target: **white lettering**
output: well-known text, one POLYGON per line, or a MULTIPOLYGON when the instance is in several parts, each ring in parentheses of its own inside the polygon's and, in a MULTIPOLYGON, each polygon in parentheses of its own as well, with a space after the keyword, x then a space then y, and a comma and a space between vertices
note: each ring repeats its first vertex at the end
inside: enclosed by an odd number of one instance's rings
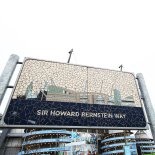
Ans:
POLYGON ((66 116, 67 111, 62 111, 61 114, 61 116, 66 116))
POLYGON ((78 117, 79 116, 79 112, 75 112, 65 111, 52 111, 51 109, 50 114, 52 116, 69 116, 78 117))
POLYGON ((41 115, 41 110, 37 110, 37 115, 41 115))
POLYGON ((82 112, 81 117, 85 117, 85 112, 82 112))
MULTIPOLYGON (((120 119, 124 119, 126 118, 126 114, 116 113, 115 114, 111 113, 101 113, 85 112, 81 112, 81 117, 94 118, 113 118, 120 119)), ((50 114, 52 116, 66 116, 75 117, 79 117, 80 113, 79 112, 67 111, 54 111, 56 110, 52 111, 51 109, 50 114)), ((40 115, 43 116, 48 116, 49 112, 48 110, 37 110, 37 115, 40 116, 40 115)))
POLYGON ((124 119, 126 116, 126 114, 114 114, 115 118, 119 118, 124 119))
POLYGON ((37 113, 37 115, 42 115, 42 116, 46 115, 47 117, 48 113, 48 110, 38 110, 37 113))

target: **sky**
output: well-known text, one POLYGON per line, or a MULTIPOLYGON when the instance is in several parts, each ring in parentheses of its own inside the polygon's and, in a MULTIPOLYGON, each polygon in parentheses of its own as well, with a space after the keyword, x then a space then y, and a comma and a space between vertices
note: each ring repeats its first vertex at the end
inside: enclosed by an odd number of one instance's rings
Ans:
MULTIPOLYGON (((73 48, 73 52, 70 63, 111 69, 116 70, 120 70, 119 67, 122 63, 123 67, 123 71, 131 72, 135 74, 142 73, 145 79, 152 103, 155 107, 154 89, 155 91, 155 73, 154 69, 155 63, 155 59, 154 55, 155 51, 155 0, 83 0, 25 0, 0 0, 0 54, 1 52, 0 61, 0 73, 1 73, 10 55, 15 54, 19 56, 21 62, 26 57, 38 58, 39 59, 56 61, 61 62, 67 62, 69 56, 68 52, 73 48)), ((5 107, 0 107, 1 109, 5 107)))

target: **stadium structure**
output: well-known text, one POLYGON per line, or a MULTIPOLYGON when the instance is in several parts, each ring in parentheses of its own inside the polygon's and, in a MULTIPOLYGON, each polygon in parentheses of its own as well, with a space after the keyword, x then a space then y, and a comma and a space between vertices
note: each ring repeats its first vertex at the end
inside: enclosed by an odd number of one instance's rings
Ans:
POLYGON ((116 131, 112 130, 99 132, 90 130, 74 130, 70 131, 66 130, 56 130, 50 129, 52 130, 30 129, 26 130, 18 129, 14 129, 9 132, 0 150, 0 155, 38 155, 36 154, 45 155, 100 155, 118 155, 116 154, 124 155, 124 147, 129 147, 132 155, 144 154, 148 155, 151 154, 155 154, 155 147, 153 139, 148 136, 144 131, 137 131, 134 135, 133 132, 128 131, 122 132, 124 131, 116 131))

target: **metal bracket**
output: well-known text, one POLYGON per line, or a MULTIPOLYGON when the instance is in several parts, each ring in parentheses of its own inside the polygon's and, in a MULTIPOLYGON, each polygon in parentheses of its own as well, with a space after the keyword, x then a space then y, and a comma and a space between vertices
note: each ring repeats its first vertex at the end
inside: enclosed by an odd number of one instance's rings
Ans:
POLYGON ((23 62, 17 62, 17 64, 23 64, 23 62))
POLYGON ((14 86, 7 86, 7 88, 14 88, 14 86))
POLYGON ((142 95, 141 98, 142 99, 144 100, 144 97, 142 95))

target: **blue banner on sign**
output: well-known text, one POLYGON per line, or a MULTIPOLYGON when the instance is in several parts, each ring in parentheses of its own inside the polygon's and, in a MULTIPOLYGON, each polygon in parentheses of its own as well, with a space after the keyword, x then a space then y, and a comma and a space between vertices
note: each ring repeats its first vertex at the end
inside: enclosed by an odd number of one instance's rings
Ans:
POLYGON ((64 102, 52 101, 42 101, 30 99, 27 100, 23 99, 12 99, 9 106, 5 116, 4 121, 7 125, 27 125, 52 126, 83 127, 92 127, 94 128, 103 127, 125 128, 129 127, 134 128, 144 128, 146 125, 145 117, 144 116, 143 109, 140 107, 130 107, 124 106, 106 105, 97 104, 75 103, 64 102))

